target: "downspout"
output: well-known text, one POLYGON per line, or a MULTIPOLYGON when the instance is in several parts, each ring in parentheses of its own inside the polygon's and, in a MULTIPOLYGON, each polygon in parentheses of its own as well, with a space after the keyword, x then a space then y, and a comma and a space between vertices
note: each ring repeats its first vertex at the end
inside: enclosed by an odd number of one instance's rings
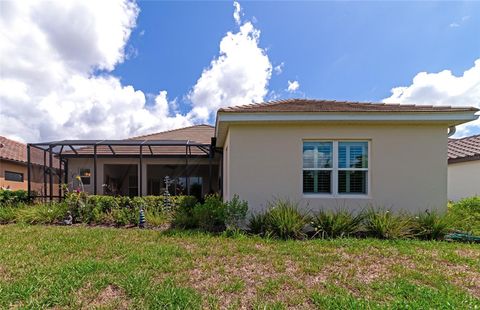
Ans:
POLYGON ((450 137, 456 133, 456 128, 455 126, 452 126, 448 127, 448 132, 447 137, 450 137))

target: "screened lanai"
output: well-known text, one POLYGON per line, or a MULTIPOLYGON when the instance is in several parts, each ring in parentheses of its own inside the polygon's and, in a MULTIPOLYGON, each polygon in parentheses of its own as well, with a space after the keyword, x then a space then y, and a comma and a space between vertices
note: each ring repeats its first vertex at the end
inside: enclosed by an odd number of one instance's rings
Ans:
MULTIPOLYGON (((201 143, 190 140, 156 139, 156 135, 152 135, 125 140, 67 140, 37 143, 31 143, 27 145, 27 155, 28 167, 27 171, 29 195, 32 195, 31 182, 31 155, 32 147, 41 150, 45 153, 45 164, 48 168, 44 176, 45 188, 50 189, 36 197, 52 199, 61 199, 65 193, 61 186, 56 194, 52 185, 57 181, 67 185, 68 190, 80 190, 93 194, 136 196, 153 195, 161 195, 166 188, 165 177, 169 178, 168 189, 172 195, 194 195, 200 198, 209 193, 219 192, 220 185, 219 156, 215 156, 214 138, 210 138, 210 143, 201 143), (55 162, 59 167, 54 167, 55 162)), ((191 131, 192 127, 186 128, 191 131)))

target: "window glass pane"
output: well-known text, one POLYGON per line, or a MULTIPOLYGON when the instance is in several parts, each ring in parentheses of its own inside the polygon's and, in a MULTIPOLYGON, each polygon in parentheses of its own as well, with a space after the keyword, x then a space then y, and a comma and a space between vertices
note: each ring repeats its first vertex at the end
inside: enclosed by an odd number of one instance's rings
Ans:
POLYGON ((303 147, 303 168, 332 168, 332 142, 304 142, 303 147))
POLYGON ((338 162, 339 168, 368 168, 368 142, 339 142, 338 157, 338 162))
POLYGON ((344 194, 367 194, 367 179, 368 171, 338 171, 338 192, 344 194))
POLYGON ((5 180, 10 181, 19 182, 23 182, 23 174, 21 173, 13 172, 9 171, 5 171, 5 180))
POLYGON ((80 169, 80 176, 81 180, 84 185, 89 185, 90 183, 90 175, 91 177, 90 169, 80 169))
POLYGON ((303 170, 303 193, 331 193, 331 171, 306 170, 303 170))

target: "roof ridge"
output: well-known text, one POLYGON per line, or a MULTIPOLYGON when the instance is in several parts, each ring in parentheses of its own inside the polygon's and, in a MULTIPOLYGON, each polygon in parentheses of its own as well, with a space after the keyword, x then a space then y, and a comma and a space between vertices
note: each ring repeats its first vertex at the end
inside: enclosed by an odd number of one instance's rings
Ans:
POLYGON ((4 136, 0 136, 0 138, 4 138, 3 139, 11 141, 11 142, 25 146, 27 146, 27 144, 19 141, 8 138, 4 136))
POLYGON ((475 135, 463 137, 461 138, 455 138, 449 139, 453 142, 464 140, 472 139, 476 138, 480 138, 480 134, 475 134, 475 135))
POLYGON ((192 125, 190 126, 173 129, 168 130, 164 131, 157 132, 144 135, 136 136, 125 139, 126 140, 131 140, 140 138, 147 137, 159 134, 172 132, 187 129, 197 127, 206 126, 212 128, 214 128, 214 126, 207 124, 198 124, 196 125, 192 125))
POLYGON ((386 108, 390 108, 399 107, 403 109, 414 108, 424 109, 441 110, 445 109, 460 110, 478 111, 480 109, 474 107, 462 106, 440 105, 424 104, 406 104, 396 103, 374 102, 347 101, 343 100, 340 101, 336 100, 316 99, 302 98, 290 98, 286 99, 279 99, 262 102, 254 102, 241 105, 237 105, 221 108, 216 112, 237 112, 242 109, 245 113, 249 110, 255 110, 255 108, 272 108, 284 104, 316 104, 335 105, 335 104, 347 106, 357 105, 365 107, 368 106, 382 106, 386 108))

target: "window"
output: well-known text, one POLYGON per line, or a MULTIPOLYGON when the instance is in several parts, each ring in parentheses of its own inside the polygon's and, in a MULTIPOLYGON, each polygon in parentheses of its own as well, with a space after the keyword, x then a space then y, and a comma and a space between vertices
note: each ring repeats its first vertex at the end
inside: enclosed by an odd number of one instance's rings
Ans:
POLYGON ((305 142, 303 146, 303 183, 304 193, 331 193, 332 187, 332 172, 333 168, 332 161, 332 154, 333 146, 332 142, 305 142))
POLYGON ((315 142, 305 141, 303 144, 303 193, 310 194, 357 195, 363 195, 368 194, 368 142, 364 141, 321 141, 315 142))
POLYGON ((24 178, 23 173, 13 172, 9 171, 5 171, 5 180, 10 181, 19 182, 23 182, 24 180, 24 178))
POLYGON ((343 194, 367 194, 368 163, 368 142, 338 142, 338 193, 343 194))
POLYGON ((83 184, 84 185, 88 185, 90 184, 90 180, 91 176, 90 169, 82 168, 84 169, 80 169, 80 177, 83 184))

